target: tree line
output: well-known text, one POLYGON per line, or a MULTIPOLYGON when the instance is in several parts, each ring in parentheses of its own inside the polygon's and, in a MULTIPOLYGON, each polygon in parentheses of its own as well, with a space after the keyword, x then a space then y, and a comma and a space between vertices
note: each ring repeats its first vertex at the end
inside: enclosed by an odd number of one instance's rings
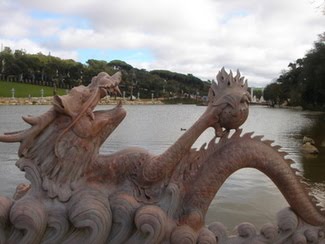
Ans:
POLYGON ((297 59, 295 62, 289 63, 288 70, 284 70, 276 80, 276 81, 266 86, 264 90, 264 98, 270 101, 273 106, 277 104, 282 104, 284 103, 293 106, 301 106, 306 109, 321 110, 325 111, 325 32, 319 36, 318 40, 314 43, 314 47, 302 58, 297 59))
POLYGON ((0 80, 10 81, 49 86, 54 88, 63 88, 68 89, 81 84, 88 85, 92 77, 98 74, 99 72, 104 71, 111 75, 118 71, 122 72, 123 83, 119 86, 124 95, 131 98, 141 96, 141 98, 164 97, 179 97, 184 96, 207 95, 210 83, 202 80, 190 74, 182 74, 166 70, 158 70, 148 71, 144 69, 138 69, 123 61, 119 60, 113 60, 109 62, 102 60, 89 59, 85 64, 69 59, 62 59, 49 54, 45 55, 41 53, 33 54, 26 53, 24 50, 18 50, 12 51, 10 47, 6 47, 0 53, 0 80))

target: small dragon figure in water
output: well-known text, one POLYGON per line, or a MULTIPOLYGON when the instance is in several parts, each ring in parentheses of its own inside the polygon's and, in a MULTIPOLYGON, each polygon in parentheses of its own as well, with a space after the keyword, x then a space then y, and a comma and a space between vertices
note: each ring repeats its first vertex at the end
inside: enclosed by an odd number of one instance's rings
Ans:
POLYGON ((247 90, 247 83, 237 70, 236 76, 222 69, 217 76, 218 83, 212 83, 209 93, 209 102, 206 110, 198 120, 172 145, 160 155, 154 155, 141 148, 130 148, 108 155, 99 154, 99 148, 125 117, 126 113, 121 104, 110 110, 94 110, 99 101, 110 92, 120 93, 118 86, 121 80, 120 71, 111 76, 104 72, 99 73, 88 86, 75 87, 66 96, 54 96, 53 107, 45 113, 37 117, 28 116, 23 118, 31 127, 22 131, 0 135, 0 142, 20 142, 18 154, 20 158, 15 164, 26 173, 26 178, 31 181, 31 186, 20 185, 13 199, 0 196, 0 243, 210 243, 308 243, 325 243, 325 217, 320 207, 315 204, 301 183, 294 170, 290 167, 291 161, 284 158, 285 154, 271 145, 272 141, 261 141, 262 137, 252 137, 252 133, 242 135, 240 127, 248 116, 250 96, 247 90), (215 222, 206 227, 205 216, 210 204, 221 186, 232 173, 247 167, 258 169, 270 178, 280 190, 291 207, 279 212, 277 226, 270 224, 264 225, 258 234, 252 224, 244 223, 237 227, 238 236, 228 236, 222 224, 215 222), (197 150, 191 148, 195 141, 209 127, 215 128, 215 138, 197 150), (236 130, 231 136, 230 130, 236 130))

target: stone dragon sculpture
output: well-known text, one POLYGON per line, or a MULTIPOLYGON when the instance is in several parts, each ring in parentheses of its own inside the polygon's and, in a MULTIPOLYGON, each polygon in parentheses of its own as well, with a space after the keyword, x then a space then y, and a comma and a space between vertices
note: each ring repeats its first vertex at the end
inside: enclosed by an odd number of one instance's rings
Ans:
POLYGON ((19 142, 19 159, 16 164, 24 172, 31 185, 19 185, 13 198, 0 196, 0 243, 308 243, 325 243, 325 217, 321 209, 308 194, 294 170, 290 167, 291 161, 283 157, 287 154, 279 151, 279 147, 271 146, 271 141, 262 141, 262 137, 243 134, 239 128, 247 118, 250 96, 247 90, 247 83, 238 71, 235 76, 222 69, 217 76, 218 83, 212 83, 209 93, 209 102, 206 110, 198 120, 176 142, 160 155, 154 155, 141 148, 130 148, 108 155, 99 155, 99 148, 125 117, 126 113, 121 104, 110 110, 94 110, 99 101, 110 92, 118 92, 122 74, 118 72, 112 76, 102 72, 92 79, 90 85, 75 87, 67 95, 54 97, 52 109, 37 117, 28 116, 23 118, 31 127, 22 131, 0 135, 0 142, 19 142), (274 182, 291 206, 279 212, 277 224, 266 224, 258 232, 252 224, 244 223, 237 226, 237 235, 228 236, 226 229, 221 223, 216 222, 206 226, 205 217, 210 204, 221 186, 232 173, 244 167, 250 167, 260 170, 274 182), (215 138, 197 150, 191 148, 196 139, 209 127, 215 128, 215 138))

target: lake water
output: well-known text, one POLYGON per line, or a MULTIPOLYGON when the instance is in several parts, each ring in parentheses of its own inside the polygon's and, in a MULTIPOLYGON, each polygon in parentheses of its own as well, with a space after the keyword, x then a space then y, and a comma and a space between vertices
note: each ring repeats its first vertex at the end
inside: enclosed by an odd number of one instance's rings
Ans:
MULTIPOLYGON (((255 131, 255 135, 265 135, 266 139, 275 140, 274 144, 281 145, 284 151, 289 153, 288 157, 296 162, 294 166, 299 169, 311 186, 313 192, 321 201, 325 202, 325 117, 323 113, 309 112, 287 109, 275 109, 259 106, 251 106, 249 116, 243 127, 244 132, 255 131), (301 155, 299 150, 304 135, 309 135, 315 140, 321 153, 317 156, 309 157, 301 155)), ((128 113, 125 119, 102 147, 101 152, 107 154, 132 146, 138 146, 157 154, 161 153, 173 143, 183 132, 180 128, 188 128, 196 121, 206 108, 201 106, 185 105, 152 105, 134 106, 124 106, 128 113)), ((254 169, 243 169, 232 175, 225 183, 214 199, 209 209, 206 220, 207 223, 218 221, 222 222, 231 230, 238 224, 242 222, 251 222, 260 227, 264 223, 270 222, 274 223, 276 212, 288 205, 285 200, 275 186, 266 176, 254 169)), ((12 196, 17 184, 28 181, 15 165, 17 158, 18 144, 10 144, 0 143, 0 195, 12 196)), ((28 127, 21 119, 21 115, 38 115, 48 110, 50 106, 0 106, 0 133, 19 130, 28 127)), ((209 142, 215 131, 208 129, 197 141, 193 147, 199 147, 205 142, 209 142)), ((101 109, 108 108, 111 106, 102 106, 101 109)))

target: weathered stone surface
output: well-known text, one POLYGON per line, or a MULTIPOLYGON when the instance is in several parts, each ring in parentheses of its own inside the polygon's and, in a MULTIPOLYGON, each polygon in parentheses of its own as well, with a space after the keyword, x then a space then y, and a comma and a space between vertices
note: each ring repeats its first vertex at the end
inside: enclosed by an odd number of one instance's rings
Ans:
POLYGON ((53 98, 53 108, 38 117, 22 117, 31 127, 23 131, 0 135, 0 142, 20 142, 18 154, 20 158, 15 165, 26 173, 26 178, 31 182, 31 186, 19 185, 13 199, 0 197, 0 243, 7 243, 259 243, 324 243, 324 229, 325 219, 323 214, 309 197, 290 165, 290 160, 284 159, 284 153, 278 152, 279 147, 271 147, 271 141, 261 141, 262 137, 253 137, 251 133, 242 135, 240 128, 248 116, 248 104, 250 97, 247 91, 247 84, 237 71, 236 77, 222 69, 217 76, 218 83, 212 83, 209 95, 209 103, 205 112, 173 145, 160 155, 154 155, 143 149, 131 148, 109 155, 98 154, 101 145, 125 117, 126 113, 121 104, 110 110, 104 111, 94 111, 95 106, 109 93, 119 92, 118 85, 121 80, 121 72, 110 76, 103 72, 93 78, 90 85, 73 88, 68 95, 53 98), (217 222, 205 226, 205 216, 211 202, 221 186, 232 173, 244 167, 256 168, 272 179, 289 203, 291 207, 278 212, 278 225, 266 224, 259 231, 251 223, 243 223, 237 226, 237 235, 229 236, 224 226, 217 222), (190 148, 196 140, 209 126, 215 129, 215 138, 198 150, 190 148), (231 129, 235 130, 232 136, 228 136, 231 129))

